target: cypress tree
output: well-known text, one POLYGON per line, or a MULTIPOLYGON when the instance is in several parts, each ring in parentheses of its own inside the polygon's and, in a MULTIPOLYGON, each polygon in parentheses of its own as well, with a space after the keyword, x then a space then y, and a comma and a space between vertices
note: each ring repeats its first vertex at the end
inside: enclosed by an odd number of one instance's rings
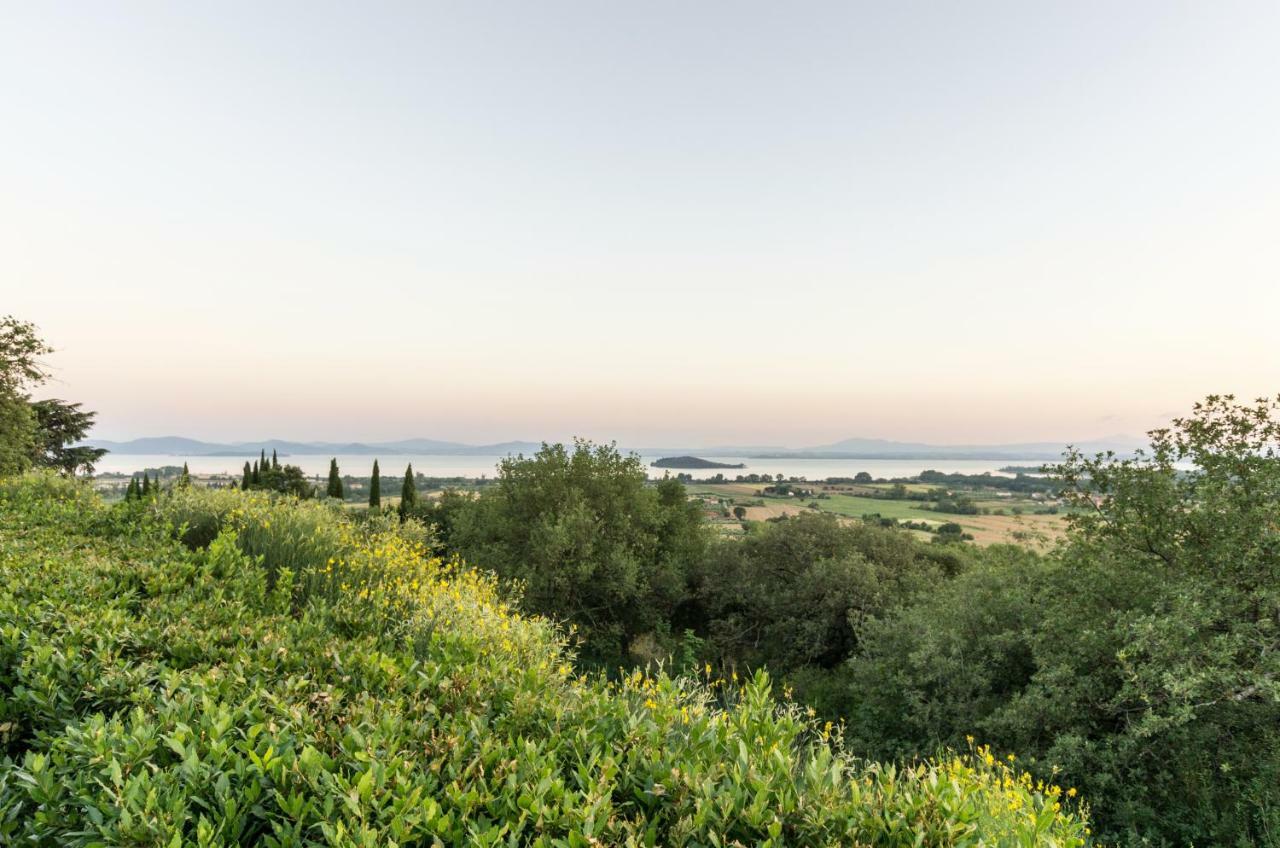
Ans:
POLYGON ((244 464, 242 486, 241 484, 241 489, 246 491, 250 488, 251 480, 251 471, 250 464, 247 460, 244 464))
POLYGON ((128 501, 136 500, 140 497, 140 493, 136 476, 131 478, 125 494, 125 500, 128 501))
POLYGON ((256 485, 261 483, 261 471, 258 462, 255 460, 251 474, 251 484, 256 485))
POLYGON ((344 495, 342 483, 336 458, 332 458, 329 473, 327 492, 328 497, 343 499, 344 495))
POLYGON ((141 496, 144 498, 149 497, 151 493, 151 484, 149 475, 144 470, 143 477, 143 481, 141 491, 141 496))
POLYGON ((417 494, 411 462, 407 467, 402 487, 401 500, 398 509, 399 515, 402 521, 406 519, 417 505, 417 494))
POLYGON ((369 504, 370 508, 380 508, 381 503, 380 498, 380 473, 377 459, 374 459, 370 485, 369 504))
POLYGON ((275 449, 273 449, 271 464, 272 470, 280 470, 280 465, 278 461, 277 453, 275 449))
POLYGON ((178 485, 185 488, 190 485, 190 475, 188 465, 184 460, 184 463, 178 485))
POLYGON ((260 472, 265 474, 265 473, 269 467, 266 459, 265 452, 264 448, 260 450, 260 459, 259 464, 260 472))

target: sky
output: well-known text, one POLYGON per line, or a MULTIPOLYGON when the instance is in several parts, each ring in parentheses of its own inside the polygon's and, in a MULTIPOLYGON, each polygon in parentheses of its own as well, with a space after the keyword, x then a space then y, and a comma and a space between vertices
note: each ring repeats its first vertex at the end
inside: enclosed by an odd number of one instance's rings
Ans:
POLYGON ((955 443, 1075 440, 1148 430, 1210 393, 1280 394, 1280 4, 1273 2, 598 2, 0 3, 0 310, 37 323, 52 346, 54 380, 37 393, 80 401, 99 413, 96 436, 372 440, 417 436, 473 442, 582 436, 628 444, 820 444, 854 436, 955 443))

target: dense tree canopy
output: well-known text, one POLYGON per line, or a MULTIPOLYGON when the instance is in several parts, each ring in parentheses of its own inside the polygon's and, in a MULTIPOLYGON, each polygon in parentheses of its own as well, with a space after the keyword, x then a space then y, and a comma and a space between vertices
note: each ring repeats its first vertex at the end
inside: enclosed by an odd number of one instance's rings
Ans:
POLYGON ((611 663, 627 656, 643 633, 658 639, 685 591, 685 570, 701 556, 706 544, 698 508, 689 502, 680 483, 668 479, 655 487, 647 486, 645 469, 639 457, 622 455, 611 445, 595 445, 579 439, 572 448, 546 444, 535 456, 509 458, 500 463, 498 482, 470 502, 454 500, 448 539, 463 555, 523 584, 526 608, 575 623, 586 639, 584 649, 591 659, 611 663))
POLYGON ((1089 796, 1110 839, 1128 844, 1266 845, 1280 830, 1280 618, 1280 425, 1273 400, 1241 405, 1229 397, 1211 397, 1169 428, 1153 432, 1151 449, 1135 458, 1070 454, 1056 470, 1078 510, 1067 542, 1049 558, 988 553, 986 563, 923 597, 920 603, 864 629, 862 649, 852 662, 851 719, 857 744, 877 755, 911 755, 970 734, 1032 758, 1046 773, 1056 768, 1089 796))

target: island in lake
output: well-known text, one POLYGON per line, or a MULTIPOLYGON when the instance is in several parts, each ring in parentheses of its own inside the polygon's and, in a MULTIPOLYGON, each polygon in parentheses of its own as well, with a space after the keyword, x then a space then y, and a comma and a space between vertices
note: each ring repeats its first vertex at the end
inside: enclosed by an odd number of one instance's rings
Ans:
POLYGON ((651 463, 651 467, 677 469, 741 469, 746 468, 746 464, 740 463, 736 464, 722 463, 691 456, 660 458, 651 463))

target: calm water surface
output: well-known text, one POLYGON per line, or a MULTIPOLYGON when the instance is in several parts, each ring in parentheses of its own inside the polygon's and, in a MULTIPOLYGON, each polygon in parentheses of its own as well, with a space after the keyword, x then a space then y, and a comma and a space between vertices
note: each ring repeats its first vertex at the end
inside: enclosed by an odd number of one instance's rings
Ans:
MULTIPOLYGON (((887 459, 763 459, 716 457, 713 461, 747 465, 742 469, 695 469, 686 471, 699 480, 721 472, 730 480, 741 474, 780 474, 817 480, 829 477, 852 477, 861 470, 875 477, 909 477, 929 469, 945 472, 974 474, 992 472, 1006 465, 1039 466, 1042 460, 1020 459, 983 460, 965 459, 905 460, 887 459)), ((193 474, 240 474, 245 461, 254 462, 258 454, 234 457, 222 456, 141 455, 108 454, 97 465, 98 473, 126 473, 165 466, 181 466, 185 461, 193 474)), ((431 477, 494 477, 501 456, 389 455, 378 457, 381 473, 399 476, 410 461, 416 472, 431 477)), ((297 465, 308 475, 327 476, 330 455, 291 455, 279 457, 282 463, 297 465)), ((375 457, 366 455, 337 455, 341 473, 368 477, 375 457)), ((643 456, 650 477, 659 477, 676 471, 649 467, 658 456, 643 456)))

